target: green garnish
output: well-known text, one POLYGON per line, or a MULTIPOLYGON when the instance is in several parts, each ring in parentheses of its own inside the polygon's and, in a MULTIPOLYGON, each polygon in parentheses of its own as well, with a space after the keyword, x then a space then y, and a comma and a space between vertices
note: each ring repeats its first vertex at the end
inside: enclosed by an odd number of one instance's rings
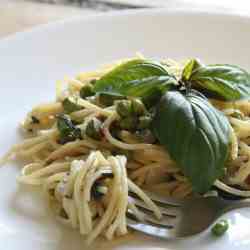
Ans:
POLYGON ((93 199, 97 200, 102 198, 106 193, 107 195, 108 189, 107 187, 103 185, 101 181, 97 180, 93 185, 91 189, 91 195, 93 198, 93 199))
POLYGON ((192 70, 187 74, 187 67, 190 67, 190 64, 187 64, 183 71, 182 79, 187 83, 191 84, 192 87, 197 89, 201 92, 205 94, 210 94, 213 98, 226 100, 227 101, 232 101, 242 99, 250 99, 250 74, 246 71, 238 66, 225 64, 203 65, 198 66, 194 62, 192 70))
POLYGON ((146 110, 145 106, 144 105, 140 99, 136 98, 134 100, 133 98, 131 102, 131 106, 132 112, 135 114, 133 115, 137 115, 140 116, 145 114, 146 110))
POLYGON ((157 62, 143 59, 134 59, 136 60, 131 60, 122 64, 103 76, 98 80, 96 82, 94 86, 94 91, 97 93, 103 92, 114 93, 126 96, 137 97, 143 98, 147 101, 147 97, 152 95, 156 91, 164 92, 169 89, 173 86, 178 85, 176 78, 172 75, 170 75, 164 66, 157 62))
POLYGON ((102 125, 101 121, 96 118, 92 118, 88 123, 86 127, 86 128, 85 132, 88 137, 89 135, 89 137, 94 139, 99 140, 102 138, 102 125))
MULTIPOLYGON (((228 156, 230 144, 230 125, 227 118, 218 110, 209 103, 205 96, 231 101, 250 98, 250 76, 248 72, 237 66, 224 64, 212 65, 201 64, 197 59, 191 59, 185 66, 181 75, 180 79, 169 73, 167 66, 155 61, 142 59, 135 59, 124 63, 118 66, 93 83, 93 90, 98 97, 101 104, 108 106, 115 104, 119 119, 116 123, 118 128, 137 132, 148 131, 153 134, 152 139, 157 140, 166 148, 170 155, 176 162, 190 182, 194 191, 201 193, 207 192, 211 187, 216 179, 222 177, 226 160, 228 156), (150 114, 154 117, 151 123, 150 114), (141 98, 128 100, 126 98, 141 98)), ((92 138, 101 136, 100 124, 93 121, 89 124, 88 133, 92 138)), ((65 108, 65 112, 69 113, 78 109, 76 102, 72 107, 66 103, 71 108, 65 108)), ((92 91, 92 87, 84 90, 82 96, 86 97, 92 91)))
POLYGON ((231 116, 241 120, 244 119, 244 114, 239 110, 235 110, 231 115, 231 116))
POLYGON ((85 98, 91 96, 95 94, 93 90, 93 86, 89 84, 84 86, 80 89, 80 97, 84 99, 85 98))
POLYGON ((202 66, 200 62, 198 61, 200 60, 194 59, 190 59, 186 64, 182 72, 182 74, 181 78, 184 82, 189 81, 192 74, 195 70, 202 66))
POLYGON ((227 118, 210 104, 205 97, 195 91, 191 91, 186 94, 183 94, 177 91, 168 91, 162 98, 158 105, 152 124, 152 129, 155 136, 159 141, 167 150, 172 158, 178 163, 184 174, 192 184, 193 190, 199 193, 205 193, 210 189, 216 179, 221 177, 224 172, 224 165, 228 156, 230 139, 230 125, 227 118))
POLYGON ((76 111, 83 109, 83 107, 79 105, 78 105, 70 100, 69 98, 65 98, 62 103, 65 113, 69 114, 76 111))
POLYGON ((67 115, 58 115, 57 118, 57 126, 59 133, 59 143, 64 144, 68 142, 73 141, 77 139, 82 139, 81 132, 81 130, 75 126, 67 115))
POLYGON ((31 116, 31 120, 33 124, 39 124, 40 122, 40 120, 36 117, 35 116, 31 116))
POLYGON ((217 236, 217 237, 221 236, 228 230, 229 226, 229 224, 227 220, 221 220, 218 222, 213 226, 211 231, 213 235, 217 236))
POLYGON ((105 106, 111 106, 113 105, 115 101, 119 100, 126 99, 126 97, 118 94, 112 93, 100 92, 102 93, 98 93, 98 99, 99 103, 105 106))
POLYGON ((137 125, 137 117, 146 113, 146 109, 143 103, 138 99, 133 99, 131 100, 127 100, 117 101, 116 104, 116 111, 119 115, 121 118, 121 122, 120 120, 121 127, 125 129, 125 128, 129 129, 130 128, 135 128, 137 125))
POLYGON ((69 219, 68 215, 64 209, 65 208, 61 208, 61 209, 59 213, 60 216, 65 219, 69 219))
POLYGON ((132 115, 132 108, 131 101, 129 100, 121 100, 123 101, 118 101, 116 104, 116 112, 122 117, 130 117, 128 116, 132 115))

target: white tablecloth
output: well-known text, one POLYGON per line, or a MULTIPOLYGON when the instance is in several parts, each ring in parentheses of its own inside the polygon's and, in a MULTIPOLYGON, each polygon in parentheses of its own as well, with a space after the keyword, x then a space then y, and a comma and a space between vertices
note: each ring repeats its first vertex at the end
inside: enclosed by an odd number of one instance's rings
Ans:
POLYGON ((59 5, 55 5, 29 2, 20 0, 0 0, 0 38, 10 34, 30 28, 37 25, 46 23, 51 22, 57 20, 70 18, 76 16, 82 16, 92 14, 97 12, 95 10, 87 9, 83 9, 74 7, 59 5))

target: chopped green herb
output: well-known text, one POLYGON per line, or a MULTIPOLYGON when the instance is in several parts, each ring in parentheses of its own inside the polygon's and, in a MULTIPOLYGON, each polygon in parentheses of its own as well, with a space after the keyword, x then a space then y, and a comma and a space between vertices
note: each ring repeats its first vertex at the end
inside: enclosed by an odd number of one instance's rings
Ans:
POLYGON ((98 94, 98 99, 99 103, 105 106, 111 106, 113 105, 115 101, 125 99, 127 98, 125 96, 113 93, 102 92, 98 94))
POLYGON ((91 196, 95 199, 97 200, 102 198, 108 191, 108 188, 106 186, 102 185, 102 182, 98 180, 98 181, 95 182, 91 189, 91 196))
POLYGON ((81 130, 75 126, 67 115, 61 115, 57 116, 57 127, 59 131, 59 143, 64 144, 68 142, 73 141, 77 139, 82 139, 81 134, 81 130))
POLYGON ((78 105, 70 100, 71 99, 68 98, 64 99, 62 103, 65 113, 69 114, 70 113, 83 109, 83 107, 79 105, 78 105))
POLYGON ((229 224, 227 220, 222 220, 218 222, 213 226, 213 227, 211 231, 212 231, 213 235, 217 236, 221 236, 228 230, 229 226, 229 224))
POLYGON ((235 110, 231 116, 241 120, 244 119, 244 114, 239 110, 235 110))
POLYGON ((102 125, 101 121, 96 118, 92 118, 94 119, 91 119, 88 123, 86 127, 86 132, 85 130, 86 135, 94 139, 99 140, 102 138, 102 125))
POLYGON ((93 90, 93 86, 91 85, 86 85, 82 87, 80 91, 80 97, 84 99, 85 98, 91 96, 95 94, 93 90))
POLYGON ((33 116, 31 116, 32 123, 35 124, 39 124, 40 122, 40 121, 37 117, 33 116))
POLYGON ((66 212, 62 207, 59 214, 62 218, 66 219, 70 219, 69 218, 66 212))

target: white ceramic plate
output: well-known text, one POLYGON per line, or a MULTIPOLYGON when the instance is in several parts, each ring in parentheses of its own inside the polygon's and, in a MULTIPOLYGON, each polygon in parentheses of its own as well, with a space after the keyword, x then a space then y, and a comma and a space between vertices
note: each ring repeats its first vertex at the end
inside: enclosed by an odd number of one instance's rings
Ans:
MULTIPOLYGON (((250 19, 242 16, 201 13, 172 12, 152 10, 118 14, 112 14, 58 23, 41 27, 30 32, 22 33, 0 41, 0 154, 4 153, 11 145, 20 139, 17 129, 18 122, 24 117, 26 112, 35 104, 53 99, 55 92, 55 81, 62 78, 66 75, 73 75, 80 71, 89 69, 116 59, 132 56, 139 51, 150 57, 170 57, 178 59, 189 57, 198 57, 207 62, 222 63, 235 63, 247 68, 250 66, 249 56, 250 36, 250 19)), ((85 249, 84 242, 77 231, 73 231, 56 222, 54 218, 50 216, 42 198, 35 192, 26 187, 21 187, 16 184, 15 179, 21 167, 12 162, 6 167, 0 169, 0 249, 9 250, 73 250, 85 249)), ((202 250, 206 249, 229 250, 245 250, 250 248, 250 209, 241 209, 226 215, 230 221, 231 225, 227 234, 219 239, 215 239, 209 234, 209 230, 196 237, 180 241, 164 241, 135 233, 112 242, 98 241, 89 249, 111 249, 122 250, 141 249, 145 250, 168 249, 185 249, 202 250)))

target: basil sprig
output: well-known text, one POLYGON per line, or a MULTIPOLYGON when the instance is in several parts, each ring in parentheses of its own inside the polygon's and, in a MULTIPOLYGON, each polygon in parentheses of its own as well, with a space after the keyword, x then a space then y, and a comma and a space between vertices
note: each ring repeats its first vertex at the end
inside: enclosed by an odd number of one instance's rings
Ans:
POLYGON ((95 93, 106 93, 124 96, 140 97, 149 109, 157 103, 151 129, 155 136, 159 141, 168 151, 170 155, 178 164, 191 183, 193 188, 196 192, 203 193, 209 190, 216 179, 221 177, 228 154, 230 141, 230 125, 226 117, 218 110, 211 105, 204 95, 228 101, 233 101, 250 97, 250 77, 248 72, 236 66, 224 64, 210 65, 204 65, 195 59, 191 59, 184 68, 180 80, 172 75, 159 63, 150 60, 140 59, 135 59, 122 64, 118 66, 103 76, 95 82, 93 89, 95 93))
POLYGON ((178 85, 178 82, 174 76, 169 74, 165 68, 159 63, 153 61, 142 59, 135 59, 124 63, 112 70, 95 82, 94 89, 95 92, 105 92, 114 93, 126 96, 131 96, 144 98, 146 100, 151 96, 159 92, 163 93, 168 90, 171 86, 178 85))
POLYGON ((201 193, 208 191, 213 184, 215 180, 221 176, 223 172, 224 164, 228 154, 230 125, 227 119, 221 112, 216 109, 202 96, 192 91, 185 95, 176 91, 168 91, 162 98, 158 105, 156 114, 154 118, 152 128, 155 135, 163 146, 167 149, 170 155, 178 164, 183 171, 185 175, 191 181, 194 191, 201 193))
POLYGON ((227 101, 233 101, 241 99, 250 99, 250 76, 248 72, 238 66, 225 64, 203 65, 198 66, 195 59, 191 59, 186 65, 183 71, 182 76, 182 80, 187 84, 191 84, 192 87, 197 89, 205 94, 217 99, 223 99, 227 101))

